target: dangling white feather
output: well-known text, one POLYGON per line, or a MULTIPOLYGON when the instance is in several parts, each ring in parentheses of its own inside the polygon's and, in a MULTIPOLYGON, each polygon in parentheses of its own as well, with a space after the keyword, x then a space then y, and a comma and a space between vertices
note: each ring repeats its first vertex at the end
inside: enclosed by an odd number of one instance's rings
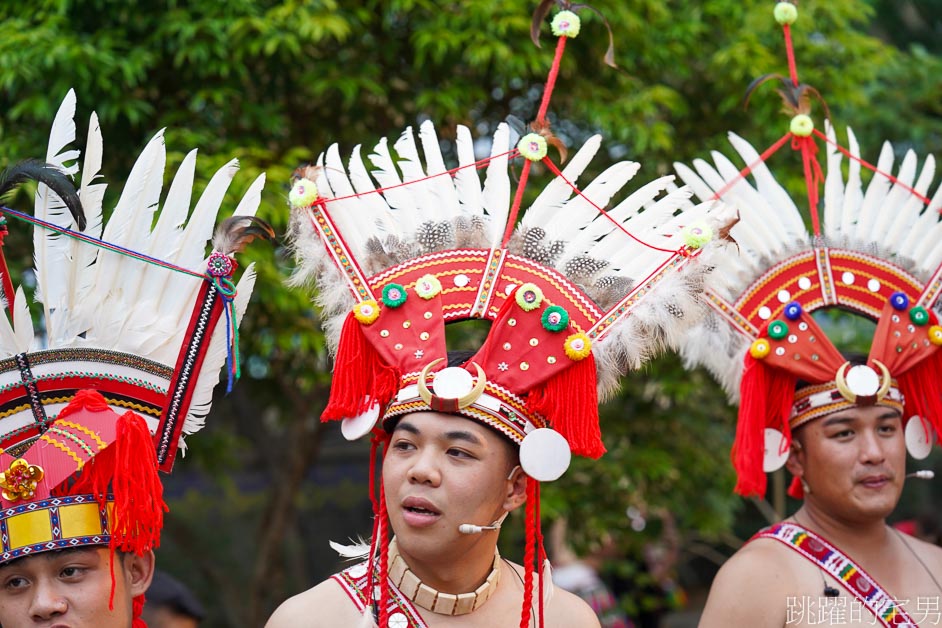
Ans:
POLYGON ((366 215, 370 216, 372 222, 379 234, 383 235, 395 233, 396 229, 390 212, 390 208, 382 194, 376 192, 374 184, 368 173, 361 156, 361 145, 356 145, 353 150, 349 160, 349 170, 350 180, 356 192, 360 195, 358 199, 366 215))
POLYGON ((14 322, 13 327, 14 331, 15 353, 20 353, 29 351, 33 349, 34 339, 34 328, 27 301, 21 285, 16 291, 13 309, 14 322))
POLYGON ((342 557, 349 560, 365 560, 370 556, 371 548, 370 543, 359 537, 356 541, 351 540, 351 544, 346 545, 329 540, 329 546, 342 557))

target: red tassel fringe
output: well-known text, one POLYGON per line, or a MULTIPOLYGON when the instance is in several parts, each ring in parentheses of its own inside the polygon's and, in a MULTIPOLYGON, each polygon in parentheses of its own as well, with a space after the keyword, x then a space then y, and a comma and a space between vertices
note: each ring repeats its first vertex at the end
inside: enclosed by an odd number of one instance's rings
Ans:
POLYGON ((767 479, 763 469, 764 445, 764 429, 770 426, 785 433, 786 440, 790 443, 790 432, 788 421, 793 403, 796 377, 778 369, 774 371, 747 354, 740 389, 741 396, 736 435, 732 453, 732 461, 739 477, 734 491, 743 496, 765 496, 767 479))
POLYGON ((903 418, 904 422, 911 416, 917 415, 926 419, 934 428, 937 434, 942 434, 942 395, 939 390, 939 383, 942 379, 942 351, 935 351, 929 356, 896 378, 901 391, 904 397, 906 414, 903 418))
POLYGON ((132 623, 132 628, 148 628, 146 622, 141 617, 145 603, 145 596, 142 594, 133 598, 132 623))
POLYGON ((329 401, 321 417, 322 421, 339 420, 355 417, 368 410, 374 404, 378 402, 383 409, 398 391, 400 380, 400 373, 396 369, 388 365, 363 333, 361 326, 352 313, 347 316, 344 323, 336 356, 329 401))
POLYGON ((591 354, 586 358, 579 361, 532 390, 528 395, 527 404, 530 409, 546 418, 554 429, 560 433, 569 443, 572 453, 594 459, 599 458, 606 450, 602 441, 599 423, 597 390, 596 383, 596 367, 594 358, 591 354))
POLYGON ((799 476, 794 476, 787 492, 792 498, 800 500, 804 499, 804 492, 799 476))
POLYGON ((525 522, 525 552, 522 566, 525 572, 524 581, 524 590, 520 624, 520 628, 529 628, 532 609, 534 576, 534 564, 538 532, 538 520, 536 519, 538 495, 538 481, 528 477, 525 522))

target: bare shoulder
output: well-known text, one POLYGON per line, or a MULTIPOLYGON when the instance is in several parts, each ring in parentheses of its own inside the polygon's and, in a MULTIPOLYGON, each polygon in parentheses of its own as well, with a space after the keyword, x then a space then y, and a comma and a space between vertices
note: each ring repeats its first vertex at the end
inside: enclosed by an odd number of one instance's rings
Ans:
POLYGON ((779 546, 777 542, 769 539, 758 539, 747 544, 737 552, 722 566, 713 582, 699 628, 707 628, 724 626, 779 627, 786 625, 786 599, 797 590, 794 574, 790 567, 790 555, 783 553, 789 550, 779 546))
POLYGON ((341 625, 353 625, 360 615, 352 601, 335 580, 328 579, 314 587, 290 598, 281 604, 267 622, 265 628, 295 628, 303 625, 311 628, 330 627, 341 625))
POLYGON ((935 575, 942 574, 942 549, 937 545, 930 543, 909 535, 905 535, 905 541, 914 552, 928 567, 935 575))
POLYGON ((573 594, 560 588, 555 587, 546 611, 547 626, 555 626, 577 628, 599 628, 600 624, 596 615, 585 601, 573 594))

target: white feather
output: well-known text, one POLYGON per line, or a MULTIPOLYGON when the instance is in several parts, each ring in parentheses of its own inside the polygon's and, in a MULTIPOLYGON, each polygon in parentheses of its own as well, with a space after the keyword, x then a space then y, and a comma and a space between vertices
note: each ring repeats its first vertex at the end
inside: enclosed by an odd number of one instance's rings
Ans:
POLYGON ((389 152, 388 145, 386 138, 382 138, 368 158, 373 165, 372 175, 384 190, 383 194, 390 209, 390 216, 393 224, 397 225, 397 231, 402 234, 412 235, 416 233, 419 223, 418 211, 415 207, 412 195, 403 187, 399 187, 402 183, 395 165, 389 152))
MULTIPOLYGON (((44 316, 48 326, 54 323, 49 312, 60 306, 67 292, 67 275, 51 271, 63 267, 68 261, 70 238, 50 230, 36 226, 33 234, 35 276, 36 280, 36 300, 43 303, 44 316)), ((66 148, 75 141, 76 128, 74 121, 76 102, 75 91, 70 89, 57 111, 52 126, 45 159, 46 163, 69 175, 74 175, 79 167, 75 164, 66 163, 79 157, 79 150, 66 148)), ((35 195, 34 216, 39 219, 63 227, 72 229, 77 225, 60 197, 44 184, 39 184, 35 195)), ((56 330, 47 328, 48 336, 55 336, 56 330)))
MULTIPOLYGON (((541 192, 527 211, 521 222, 520 229, 524 230, 534 227, 541 227, 545 226, 573 194, 571 186, 559 177, 555 177, 541 192)), ((571 183, 577 184, 579 178, 600 148, 601 144, 601 135, 596 135, 589 138, 570 160, 566 167, 562 171, 563 176, 571 183)))
POLYGON ((482 193, 480 180, 475 163, 473 140, 468 127, 458 125, 456 133, 456 147, 460 169, 455 174, 455 187, 464 214, 474 216, 483 216, 482 193))
POLYGON ((491 153, 491 158, 486 170, 486 176, 482 196, 482 205, 489 218, 490 237, 492 247, 499 247, 506 225, 510 208, 510 193, 511 187, 508 172, 509 133, 509 126, 505 123, 500 123, 494 135, 491 153))
POLYGON ((425 157, 427 175, 429 176, 428 185, 436 210, 436 221, 454 220, 461 212, 458 196, 451 175, 445 174, 448 170, 443 159, 438 138, 431 121, 425 121, 420 126, 419 136, 425 157))

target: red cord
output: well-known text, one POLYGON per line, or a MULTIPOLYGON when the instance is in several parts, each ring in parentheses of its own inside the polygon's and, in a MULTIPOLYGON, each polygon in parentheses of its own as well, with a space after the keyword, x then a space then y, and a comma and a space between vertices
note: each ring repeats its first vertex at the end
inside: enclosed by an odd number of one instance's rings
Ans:
POLYGON ((567 38, 566 36, 561 36, 558 40, 553 63, 548 74, 546 85, 540 107, 536 117, 537 121, 544 121, 548 108, 551 96, 554 89, 565 47, 567 38))
POLYGON ((794 53, 792 40, 790 30, 790 25, 784 23, 783 28, 790 77, 795 87, 799 85, 797 70, 797 66, 794 53))
POLYGON ((543 162, 551 172, 562 179, 577 195, 582 197, 586 201, 617 228, 637 242, 650 249, 670 253, 677 253, 677 250, 660 248, 642 241, 631 233, 620 223, 613 218, 603 209, 586 196, 583 193, 577 186, 566 178, 555 164, 548 157, 544 157, 543 162))
POLYGON ((849 158, 857 162, 873 172, 885 177, 890 181, 908 191, 926 205, 931 205, 931 200, 911 187, 903 183, 898 179, 892 175, 881 170, 872 164, 851 153, 849 150, 832 140, 819 130, 814 129, 813 133, 820 138, 833 146, 843 154, 849 158))

